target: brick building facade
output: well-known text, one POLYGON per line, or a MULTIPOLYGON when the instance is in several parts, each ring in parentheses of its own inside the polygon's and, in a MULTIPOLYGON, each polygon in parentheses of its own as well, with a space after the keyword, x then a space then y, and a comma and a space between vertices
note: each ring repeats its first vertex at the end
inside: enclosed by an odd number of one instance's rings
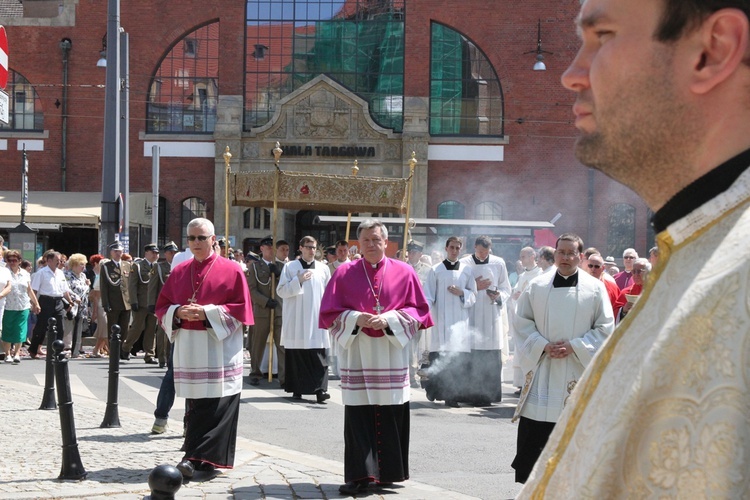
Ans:
MULTIPOLYGON (((151 145, 160 145, 160 191, 166 215, 159 239, 182 242, 184 200, 202 200, 198 207, 224 234, 224 148, 230 146, 233 170, 273 169, 272 144, 317 148, 338 146, 373 147, 373 156, 357 157, 362 175, 406 176, 411 150, 417 153, 413 216, 424 218, 498 219, 510 221, 548 221, 558 214, 553 233, 578 232, 588 244, 618 256, 627 245, 645 253, 651 241, 646 207, 630 190, 579 164, 573 155, 572 94, 561 87, 559 78, 579 46, 573 24, 580 3, 576 0, 513 2, 508 1, 370 0, 328 2, 179 0, 173 1, 130 0, 121 4, 120 24, 129 36, 129 124, 131 248, 150 241, 151 145), (321 79, 310 73, 285 95, 267 93, 270 104, 260 102, 272 79, 300 63, 300 45, 313 43, 312 24, 303 29, 297 11, 285 18, 283 5, 326 5, 343 20, 360 10, 362 18, 387 11, 389 20, 403 23, 402 61, 402 95, 382 101, 375 92, 366 95, 331 72, 321 79), (481 122, 481 106, 496 106, 489 119, 490 134, 481 131, 434 134, 436 25, 461 39, 477 66, 490 65, 503 94, 476 104, 481 122), (533 72, 538 20, 547 70, 533 72), (383 103, 384 114, 396 108, 398 127, 387 127, 375 103, 383 103), (277 24, 256 22, 250 11, 261 16, 280 16, 277 24), (195 75, 183 67, 187 56, 196 57, 195 75), (337 112, 343 117, 339 128, 324 126, 337 112), (209 51, 207 68, 197 69, 203 51, 209 51), (250 119, 267 121, 250 127, 250 119), (263 105, 268 116, 257 118, 263 105), (368 109, 373 118, 362 118, 368 109)), ((101 193, 105 90, 105 71, 97 65, 107 28, 107 2, 100 0, 25 0, 21 17, 15 1, 3 0, 0 21, 6 28, 10 45, 10 67, 36 91, 34 114, 44 116, 42 129, 18 127, 0 129, 0 194, 11 200, 21 185, 19 149, 28 148, 31 192, 101 193), (59 42, 69 39, 66 97, 63 92, 63 53, 59 42)), ((413 235, 441 248, 446 231, 457 230, 472 240, 480 232, 490 232, 510 258, 520 245, 534 242, 533 228, 494 230, 477 221, 450 229, 416 227, 413 235)), ((270 231, 265 211, 236 206, 230 210, 229 234, 247 251, 270 231)), ((62 224, 62 233, 41 231, 42 243, 70 252, 78 249, 91 254, 101 248, 93 225, 62 224)), ((355 157, 283 155, 282 169, 347 174, 355 157)), ((307 213, 285 211, 279 221, 279 236, 294 241, 313 228, 313 210, 307 213)), ((342 237, 343 226, 328 225, 314 233, 325 243, 342 237)), ((307 53, 320 55, 322 44, 318 37, 307 53)), ((5 232, 14 214, 0 214, 5 232)), ((307 57, 305 68, 320 67, 320 62, 307 57)), ((483 76, 473 80, 482 94, 483 76)))

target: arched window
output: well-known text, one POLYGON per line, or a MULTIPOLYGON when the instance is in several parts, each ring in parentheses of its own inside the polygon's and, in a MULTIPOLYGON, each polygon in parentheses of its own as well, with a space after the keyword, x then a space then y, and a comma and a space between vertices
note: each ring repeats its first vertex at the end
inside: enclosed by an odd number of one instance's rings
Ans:
POLYGON ((182 235, 181 240, 184 248, 188 248, 187 241, 187 225, 192 219, 199 218, 206 218, 208 209, 207 204, 204 200, 198 197, 192 197, 184 200, 182 204, 181 225, 181 231, 182 235))
POLYGON ((485 201, 477 204, 475 208, 475 218, 481 220, 502 220, 502 207, 498 203, 490 201, 485 201))
POLYGON ((270 121, 280 100, 320 74, 325 74, 343 84, 368 102, 372 118, 382 126, 401 132, 403 125, 405 26, 404 22, 405 0, 374 1, 370 0, 246 0, 245 118, 244 123, 245 130, 262 126, 270 121))
POLYGON ((472 42, 460 33, 439 23, 432 23, 431 30, 430 101, 430 134, 435 135, 503 136, 504 132, 503 123, 503 99, 502 90, 496 72, 483 52, 472 42))
POLYGON ((215 126, 218 94, 219 34, 219 22, 212 22, 189 33, 177 41, 160 63, 150 84, 147 105, 147 132, 204 133, 213 133, 215 126))
POLYGON ((8 81, 6 91, 9 96, 9 123, 7 124, 0 122, 0 129, 14 130, 41 131, 44 129, 44 117, 40 100, 34 88, 25 77, 13 70, 9 70, 8 81))
MULTIPOLYGON (((451 200, 443 202, 438 205, 438 218, 445 219, 461 219, 465 218, 465 209, 464 205, 456 201, 451 200)), ((459 234, 459 226, 442 226, 442 225, 437 228, 438 235, 442 236, 459 234)))
POLYGON ((624 250, 635 246, 635 207, 628 204, 622 203, 611 206, 609 212, 607 247, 607 255, 621 256, 624 250))
POLYGON ((243 228, 246 229, 250 229, 252 226, 252 214, 253 208, 248 208, 250 209, 246 209, 243 213, 243 228))

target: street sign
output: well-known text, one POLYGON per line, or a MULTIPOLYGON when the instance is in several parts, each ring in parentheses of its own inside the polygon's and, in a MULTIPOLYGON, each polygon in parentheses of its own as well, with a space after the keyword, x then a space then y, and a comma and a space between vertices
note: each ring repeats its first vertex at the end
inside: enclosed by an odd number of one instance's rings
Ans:
POLYGON ((5 90, 8 81, 9 61, 9 53, 8 42, 6 32, 4 27, 0 25, 0 88, 5 90))
POLYGON ((0 122, 5 124, 9 124, 9 98, 8 94, 0 90, 0 122))

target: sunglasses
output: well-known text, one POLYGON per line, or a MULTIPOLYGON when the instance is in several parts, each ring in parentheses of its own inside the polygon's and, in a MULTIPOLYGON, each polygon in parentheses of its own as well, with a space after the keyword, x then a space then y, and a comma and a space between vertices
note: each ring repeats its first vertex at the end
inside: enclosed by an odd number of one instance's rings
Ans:
POLYGON ((591 269, 595 268, 598 269, 602 267, 601 265, 592 264, 588 264, 588 267, 591 269))
POLYGON ((10 258, 6 259, 6 262, 16 262, 20 261, 16 258, 10 258))
POLYGON ((187 235, 187 240, 191 242, 198 240, 198 241, 203 242, 207 240, 207 239, 211 237, 211 235, 197 235, 199 236, 191 235, 187 235))
POLYGON ((623 259, 629 260, 637 258, 634 256, 624 256, 623 259))

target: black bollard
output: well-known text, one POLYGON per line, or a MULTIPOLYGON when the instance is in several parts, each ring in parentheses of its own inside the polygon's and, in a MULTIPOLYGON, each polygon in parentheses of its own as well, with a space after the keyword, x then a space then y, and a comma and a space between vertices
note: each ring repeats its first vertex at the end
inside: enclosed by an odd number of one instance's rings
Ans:
POLYGON ((55 377, 62 435, 62 463, 61 472, 58 479, 77 480, 84 479, 87 473, 82 463, 78 449, 74 420, 72 396, 70 386, 68 366, 68 360, 63 352, 64 344, 62 340, 55 340, 52 346, 54 350, 55 377))
POLYGON ((54 371, 52 362, 53 358, 53 353, 52 346, 57 337, 56 318, 49 318, 47 331, 46 335, 47 339, 46 368, 45 373, 45 384, 42 402, 39 409, 46 410, 54 410, 57 408, 55 398, 55 388, 54 371))
POLYGON ((104 419, 99 428, 122 427, 119 420, 118 405, 119 370, 120 356, 120 325, 112 325, 111 332, 109 350, 110 350, 109 365, 108 392, 107 404, 104 419))
POLYGON ((153 470, 149 475, 148 479, 148 483, 151 491, 150 500, 173 500, 183 481, 182 473, 175 467, 171 465, 160 465, 153 470))

